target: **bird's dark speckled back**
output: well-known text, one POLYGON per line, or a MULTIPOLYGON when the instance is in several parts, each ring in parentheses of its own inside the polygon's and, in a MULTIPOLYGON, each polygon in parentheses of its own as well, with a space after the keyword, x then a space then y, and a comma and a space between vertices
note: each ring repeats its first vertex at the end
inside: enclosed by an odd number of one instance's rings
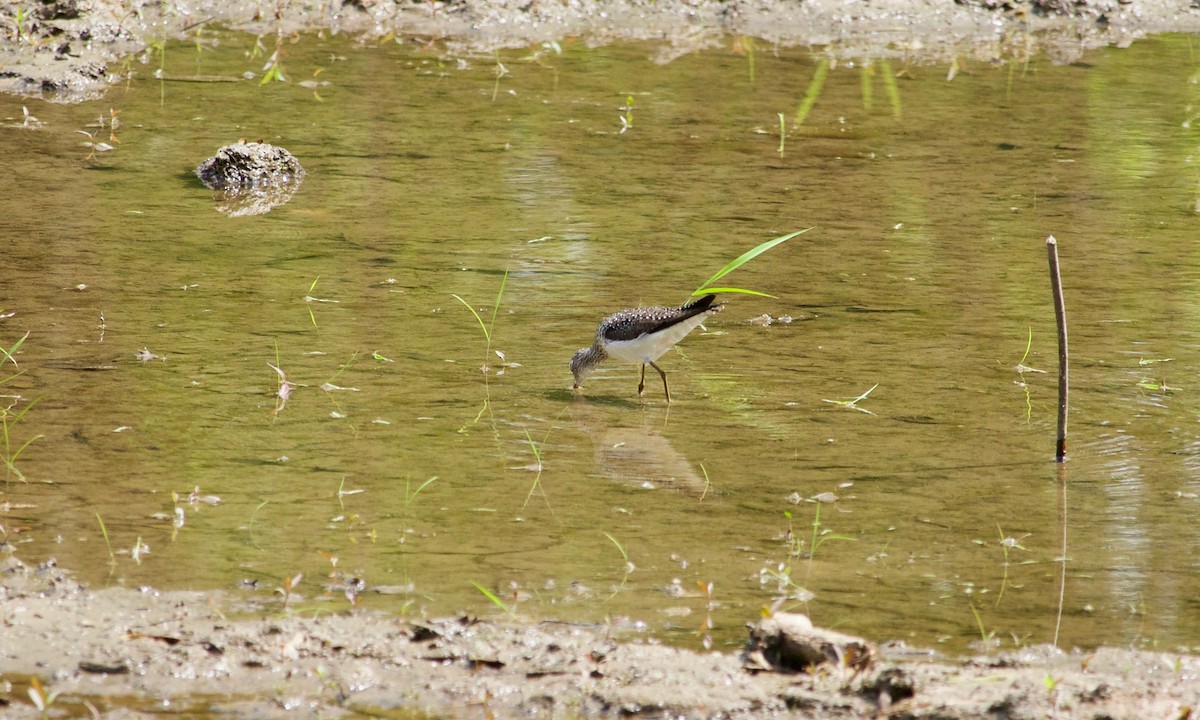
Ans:
POLYGON ((716 294, 708 294, 689 304, 677 308, 663 307, 647 307, 624 310, 607 317, 598 328, 598 336, 609 342, 633 340, 646 333, 657 332, 701 314, 719 309, 721 304, 713 305, 716 294))

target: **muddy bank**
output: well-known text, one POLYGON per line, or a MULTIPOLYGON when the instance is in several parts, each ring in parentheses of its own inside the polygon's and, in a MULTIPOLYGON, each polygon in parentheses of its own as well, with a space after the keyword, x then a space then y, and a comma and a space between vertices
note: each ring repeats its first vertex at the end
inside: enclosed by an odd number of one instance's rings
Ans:
POLYGON ((1186 0, 1039 0, 1025 4, 1000 0, 851 0, 733 0, 725 3, 706 0, 471 0, 467 2, 401 2, 397 0, 293 0, 280 3, 250 0, 196 0, 192 2, 160 2, 156 0, 56 0, 39 3, 7 3, 0 7, 0 92, 39 96, 59 102, 75 102, 96 97, 131 73, 153 73, 151 66, 130 59, 157 43, 184 37, 200 28, 222 26, 262 35, 308 31, 344 33, 369 41, 391 38, 443 41, 448 55, 464 55, 576 36, 594 45, 625 40, 661 40, 665 46, 653 59, 662 63, 694 50, 721 44, 729 36, 750 36, 772 44, 816 47, 836 58, 896 57, 921 63, 955 58, 993 60, 1045 52, 1057 61, 1070 62, 1087 49, 1125 43, 1154 32, 1200 32, 1200 12, 1186 0))
POLYGON ((740 653, 699 653, 651 644, 598 626, 556 623, 484 622, 461 618, 428 621, 384 616, 367 612, 314 613, 284 609, 281 600, 255 595, 120 589, 86 590, 54 567, 29 571, 11 566, 0 578, 0 716, 29 719, 41 715, 28 699, 29 677, 39 677, 44 697, 57 693, 50 716, 91 717, 147 718, 172 713, 268 718, 362 716, 406 710, 441 715, 488 718, 617 716, 848 718, 1027 718, 1185 718, 1200 694, 1200 657, 1104 649, 1088 653, 1065 653, 1045 646, 955 662, 895 647, 882 649, 875 663, 858 673, 833 668, 815 676, 751 671, 740 653))

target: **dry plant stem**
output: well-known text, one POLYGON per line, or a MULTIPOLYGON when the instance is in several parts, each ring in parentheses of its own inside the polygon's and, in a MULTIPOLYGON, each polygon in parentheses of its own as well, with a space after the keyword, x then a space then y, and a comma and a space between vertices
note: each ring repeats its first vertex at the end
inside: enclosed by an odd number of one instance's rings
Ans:
POLYGON ((1066 458, 1066 447, 1068 404, 1068 341, 1066 319, 1056 240, 1052 235, 1046 240, 1050 274, 1053 292, 1058 335, 1059 374, 1058 383, 1058 397, 1059 401, 1056 446, 1056 461, 1064 462, 1066 458))

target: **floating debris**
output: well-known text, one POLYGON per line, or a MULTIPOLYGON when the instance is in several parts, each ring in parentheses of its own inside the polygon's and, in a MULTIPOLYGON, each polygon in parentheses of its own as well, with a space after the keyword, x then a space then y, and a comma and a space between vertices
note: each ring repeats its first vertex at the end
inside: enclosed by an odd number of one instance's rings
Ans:
POLYGON ((789 315, 783 315, 777 318, 765 314, 748 319, 748 323, 759 325, 765 327, 769 326, 774 323, 789 324, 793 322, 794 318, 789 315))

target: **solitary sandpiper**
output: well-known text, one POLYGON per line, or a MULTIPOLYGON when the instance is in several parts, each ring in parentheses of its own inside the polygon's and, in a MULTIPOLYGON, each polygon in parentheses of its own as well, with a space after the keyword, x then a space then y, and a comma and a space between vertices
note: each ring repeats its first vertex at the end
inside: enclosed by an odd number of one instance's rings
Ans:
POLYGON ((680 307, 645 307, 622 310, 606 318, 599 324, 592 347, 579 349, 572 358, 570 365, 575 380, 574 387, 578 390, 586 378, 609 356, 641 365, 641 377, 638 388, 638 396, 644 392, 646 363, 654 368, 662 378, 666 400, 671 402, 666 373, 654 362, 713 314, 720 311, 722 304, 713 304, 716 294, 709 294, 680 307))

